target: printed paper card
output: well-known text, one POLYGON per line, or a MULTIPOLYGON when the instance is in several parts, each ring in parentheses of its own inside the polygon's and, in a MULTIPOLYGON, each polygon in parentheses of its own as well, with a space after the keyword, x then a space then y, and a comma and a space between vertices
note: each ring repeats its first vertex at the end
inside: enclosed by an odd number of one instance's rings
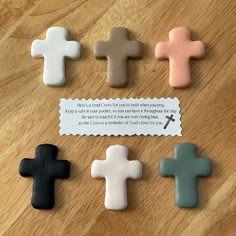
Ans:
POLYGON ((179 98, 147 98, 133 99, 135 98, 127 99, 87 99, 63 99, 60 100, 60 135, 107 135, 122 135, 120 136, 129 135, 127 136, 136 135, 165 135, 176 136, 174 135, 182 136, 180 105, 179 98))

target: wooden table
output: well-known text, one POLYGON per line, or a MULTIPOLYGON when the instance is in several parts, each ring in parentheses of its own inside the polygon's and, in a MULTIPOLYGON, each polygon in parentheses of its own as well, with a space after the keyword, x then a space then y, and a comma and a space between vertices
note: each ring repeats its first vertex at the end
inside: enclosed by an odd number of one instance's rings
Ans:
POLYGON ((0 102, 1 106, 0 111, 0 153, 0 231, 1 235, 146 235, 208 235, 236 235, 236 101, 236 75, 235 13, 236 5, 234 0, 201 0, 197 1, 155 0, 146 1, 142 0, 87 0, 59 0, 10 0, 0 2, 0 102), (135 98, 148 97, 178 97, 181 102, 183 137, 143 136, 121 137, 59 136, 59 98, 135 98), (198 156, 206 156, 213 160, 213 172, 210 178, 199 178, 200 205, 194 209, 182 209, 175 205, 174 178, 162 178, 159 173, 159 162, 164 157, 173 157, 173 148, 175 144, 186 141, 195 143, 199 148, 198 156), (53 210, 36 210, 31 207, 32 178, 22 178, 19 174, 19 164, 21 159, 34 156, 35 147, 41 143, 51 143, 60 147, 59 158, 71 161, 71 178, 67 180, 56 180, 56 204, 53 210), (143 164, 143 178, 139 181, 128 181, 128 196, 129 206, 127 211, 107 211, 104 206, 105 182, 91 178, 90 170, 92 161, 96 159, 105 159, 105 149, 112 144, 125 144, 130 150, 130 159, 140 160, 143 164), (157 42, 168 40, 168 31, 177 26, 187 26, 193 31, 192 40, 203 40, 208 45, 205 59, 191 62, 193 85, 188 89, 172 89, 168 84, 168 62, 158 62, 154 57, 154 49, 157 42), (66 61, 66 74, 67 82, 64 87, 54 88, 47 87, 42 83, 43 59, 33 59, 30 54, 31 42, 37 38, 44 39, 47 28, 54 25, 67 27, 70 31, 70 40, 79 40, 82 46, 81 59, 77 61, 66 61), (115 26, 125 26, 131 31, 130 38, 144 42, 145 51, 143 60, 129 60, 129 87, 122 89, 112 89, 105 84, 107 60, 99 61, 93 57, 93 45, 96 40, 106 40, 107 34, 115 26))

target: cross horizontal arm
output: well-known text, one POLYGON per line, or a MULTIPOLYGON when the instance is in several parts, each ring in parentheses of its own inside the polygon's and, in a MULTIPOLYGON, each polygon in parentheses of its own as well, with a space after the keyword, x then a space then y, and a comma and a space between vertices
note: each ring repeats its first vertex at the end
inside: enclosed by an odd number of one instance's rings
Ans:
POLYGON ((194 164, 195 170, 197 176, 207 176, 211 175, 212 169, 212 161, 210 159, 201 157, 201 158, 196 159, 195 162, 197 164, 194 164))
POLYGON ((192 40, 188 47, 188 50, 190 57, 195 58, 201 58, 205 56, 205 46, 203 42, 199 41, 196 41, 192 42, 192 40))
POLYGON ((31 53, 32 57, 43 57, 45 52, 45 48, 46 42, 43 40, 37 40, 33 41, 31 48, 31 53))
POLYGON ((96 160, 92 163, 91 172, 92 177, 101 178, 105 178, 106 175, 107 165, 106 161, 98 160, 96 160))
POLYGON ((175 176, 176 174, 176 160, 173 158, 163 158, 160 163, 160 174, 163 176, 175 176))
POLYGON ((55 162, 54 160, 50 167, 51 169, 50 173, 51 173, 53 177, 58 178, 65 179, 63 178, 68 178, 70 174, 70 162, 69 162, 65 160, 56 160, 55 162))
POLYGON ((126 45, 127 49, 126 48, 128 56, 128 57, 133 58, 142 58, 143 52, 143 44, 141 42, 137 41, 128 41, 126 45))
POLYGON ((135 179, 143 177, 142 176, 142 165, 140 161, 128 161, 129 163, 128 162, 129 173, 128 171, 129 175, 128 174, 127 178, 135 179))
POLYGON ((169 43, 167 43, 161 42, 157 44, 155 48, 155 55, 156 59, 162 60, 167 59, 168 59, 170 55, 169 56, 170 48, 169 43))
POLYGON ((107 57, 107 56, 109 52, 109 46, 108 42, 104 41, 99 41, 95 42, 94 50, 94 54, 95 58, 100 59, 98 58, 103 58, 107 57))
POLYGON ((35 170, 34 165, 34 160, 26 158, 22 160, 21 159, 19 170, 20 175, 25 177, 32 176, 33 176, 34 168, 35 170))
POLYGON ((67 41, 65 44, 64 53, 65 57, 67 57, 75 60, 80 58, 80 47, 81 47, 79 42, 73 41, 67 41))

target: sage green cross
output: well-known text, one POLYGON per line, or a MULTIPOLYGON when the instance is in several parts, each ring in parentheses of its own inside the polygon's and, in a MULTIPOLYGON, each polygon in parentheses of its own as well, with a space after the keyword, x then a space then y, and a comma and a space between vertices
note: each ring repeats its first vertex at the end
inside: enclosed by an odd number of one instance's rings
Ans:
POLYGON ((174 149, 175 154, 175 158, 163 158, 160 163, 160 174, 163 176, 175 176, 175 184, 176 192, 175 196, 176 200, 176 204, 180 207, 185 208, 192 208, 198 206, 198 199, 197 176, 207 176, 211 175, 212 167, 212 161, 207 158, 197 158, 196 156, 197 148, 195 144, 189 143, 182 143, 176 145, 174 149))

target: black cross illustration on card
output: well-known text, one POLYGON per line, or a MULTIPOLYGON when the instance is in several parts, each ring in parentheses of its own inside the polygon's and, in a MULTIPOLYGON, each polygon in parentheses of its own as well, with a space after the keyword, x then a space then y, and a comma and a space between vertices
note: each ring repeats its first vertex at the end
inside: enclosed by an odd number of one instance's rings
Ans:
POLYGON ((173 114, 172 114, 169 116, 164 117, 168 119, 166 123, 163 128, 166 129, 170 122, 170 121, 174 122, 176 120, 174 119, 173 118, 173 114))

